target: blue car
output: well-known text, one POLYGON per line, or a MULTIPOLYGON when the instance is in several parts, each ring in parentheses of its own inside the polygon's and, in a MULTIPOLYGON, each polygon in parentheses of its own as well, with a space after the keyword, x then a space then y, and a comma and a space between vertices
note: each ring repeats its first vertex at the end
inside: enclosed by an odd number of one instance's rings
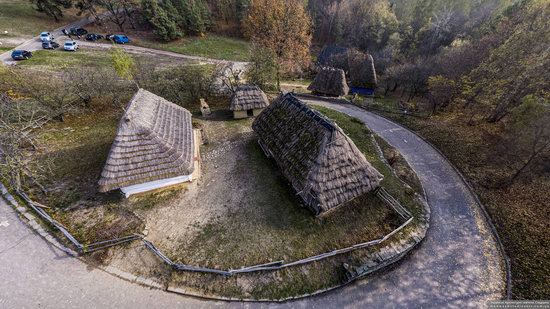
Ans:
POLYGON ((123 44, 131 42, 130 41, 130 39, 125 35, 114 35, 113 37, 112 35, 112 39, 115 43, 119 44, 123 44))
POLYGON ((32 53, 30 51, 22 50, 14 50, 11 55, 11 57, 15 60, 24 60, 28 59, 32 57, 32 53))

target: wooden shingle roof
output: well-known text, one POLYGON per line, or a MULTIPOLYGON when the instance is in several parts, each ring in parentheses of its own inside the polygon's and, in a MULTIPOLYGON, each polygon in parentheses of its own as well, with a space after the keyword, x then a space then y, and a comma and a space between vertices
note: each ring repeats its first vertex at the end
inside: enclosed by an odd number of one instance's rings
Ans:
POLYGON ((260 144, 268 154, 274 158, 282 172, 305 203, 316 215, 325 212, 377 188, 383 176, 371 165, 349 137, 348 138, 337 125, 290 94, 280 97, 260 114, 253 123, 253 129, 259 135, 260 144))
POLYGON ((117 133, 99 181, 99 191, 104 192, 132 185, 174 177, 192 174, 194 167, 194 142, 191 115, 189 111, 158 96, 143 89, 139 89, 127 106, 126 111, 120 121, 117 133))
POLYGON ((233 95, 231 102, 230 110, 235 111, 239 111, 264 108, 269 105, 269 101, 266 95, 260 88, 256 86, 245 85, 238 87, 233 95))

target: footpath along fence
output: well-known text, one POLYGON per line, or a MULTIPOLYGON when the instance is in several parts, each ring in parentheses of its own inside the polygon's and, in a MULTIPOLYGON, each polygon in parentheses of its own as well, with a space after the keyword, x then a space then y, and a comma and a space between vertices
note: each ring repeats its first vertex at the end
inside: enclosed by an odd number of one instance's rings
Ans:
POLYGON ((224 270, 177 263, 174 262, 160 251, 153 243, 145 239, 142 235, 136 234, 89 244, 82 244, 60 223, 54 219, 36 203, 25 193, 21 191, 16 192, 42 219, 60 231, 63 236, 75 247, 79 255, 86 254, 118 245, 138 240, 142 241, 145 246, 149 250, 165 263, 175 270, 182 271, 217 274, 227 276, 231 276, 237 274, 279 270, 285 268, 297 266, 321 260, 341 254, 378 245, 383 243, 410 224, 414 218, 408 210, 404 207, 383 188, 381 187, 374 191, 377 197, 396 212, 405 222, 385 236, 378 239, 335 250, 287 263, 282 260, 268 263, 244 267, 237 269, 224 270))

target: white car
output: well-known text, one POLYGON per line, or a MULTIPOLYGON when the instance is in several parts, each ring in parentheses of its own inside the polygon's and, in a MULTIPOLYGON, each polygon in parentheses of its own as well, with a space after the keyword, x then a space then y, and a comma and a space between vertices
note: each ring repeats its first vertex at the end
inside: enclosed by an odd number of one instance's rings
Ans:
POLYGON ((70 40, 72 41, 66 41, 64 44, 64 50, 67 51, 75 51, 79 48, 77 42, 70 40))
POLYGON ((53 41, 54 37, 48 32, 43 32, 40 34, 40 38, 41 42, 49 42, 53 41))

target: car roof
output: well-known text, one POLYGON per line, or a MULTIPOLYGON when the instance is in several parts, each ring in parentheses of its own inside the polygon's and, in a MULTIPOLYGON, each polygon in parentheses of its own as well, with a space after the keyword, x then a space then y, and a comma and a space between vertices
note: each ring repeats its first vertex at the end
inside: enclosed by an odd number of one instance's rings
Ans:
POLYGON ((74 41, 65 41, 65 44, 72 44, 70 45, 77 43, 74 41))
POLYGON ((41 32, 40 36, 41 35, 48 35, 51 33, 47 32, 41 32))

